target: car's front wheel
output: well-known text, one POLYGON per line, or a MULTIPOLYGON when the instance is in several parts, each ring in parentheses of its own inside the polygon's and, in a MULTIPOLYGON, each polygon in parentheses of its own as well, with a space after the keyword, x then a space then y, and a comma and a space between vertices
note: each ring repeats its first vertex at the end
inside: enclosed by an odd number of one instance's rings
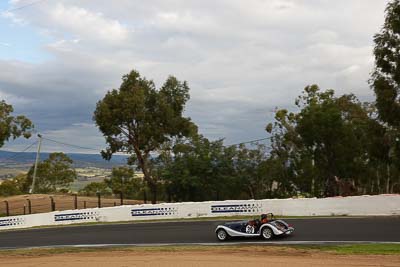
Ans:
POLYGON ((264 227, 262 230, 261 234, 262 238, 267 240, 272 239, 274 234, 273 233, 272 229, 268 227, 264 227))
POLYGON ((229 237, 227 233, 224 229, 219 229, 218 231, 217 229, 216 235, 218 240, 221 241, 226 241, 228 238, 229 237))

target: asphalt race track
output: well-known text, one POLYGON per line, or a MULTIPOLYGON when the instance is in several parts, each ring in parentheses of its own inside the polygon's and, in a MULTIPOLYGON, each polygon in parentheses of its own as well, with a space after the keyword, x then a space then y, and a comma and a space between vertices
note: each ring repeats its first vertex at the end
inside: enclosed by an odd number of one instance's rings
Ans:
MULTIPOLYGON (((215 227, 224 221, 188 221, 184 222, 168 222, 138 223, 91 225, 32 229, 0 232, 0 249, 49 246, 94 245, 124 245, 177 244, 192 243, 196 244, 219 243, 216 239, 214 231, 215 227)), ((286 221, 295 227, 295 234, 284 238, 273 239, 273 243, 288 243, 317 242, 321 241, 328 242, 332 241, 355 242, 400 242, 400 217, 371 217, 367 218, 324 218, 302 219, 287 219, 286 221)), ((237 242, 262 242, 262 240, 239 238, 224 243, 231 244, 237 242)))

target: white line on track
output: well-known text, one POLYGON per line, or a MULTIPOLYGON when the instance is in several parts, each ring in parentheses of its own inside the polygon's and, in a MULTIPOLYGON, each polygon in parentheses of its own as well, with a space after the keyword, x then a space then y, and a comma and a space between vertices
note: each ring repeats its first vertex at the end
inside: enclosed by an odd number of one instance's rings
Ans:
POLYGON ((380 241, 261 241, 257 242, 237 242, 199 243, 145 243, 117 244, 90 244, 68 245, 41 246, 25 247, 8 247, 0 248, 0 250, 21 249, 51 248, 90 248, 113 247, 127 247, 131 246, 136 247, 152 247, 175 246, 223 246, 246 245, 327 245, 338 244, 336 245, 345 244, 400 244, 400 242, 380 241))

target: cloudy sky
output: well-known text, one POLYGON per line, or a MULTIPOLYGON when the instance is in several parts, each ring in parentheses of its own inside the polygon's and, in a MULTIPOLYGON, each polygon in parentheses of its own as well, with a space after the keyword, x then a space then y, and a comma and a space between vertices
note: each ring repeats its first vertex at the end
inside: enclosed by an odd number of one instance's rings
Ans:
MULTIPOLYGON (((48 138, 90 148, 104 148, 103 138, 94 125, 92 117, 96 102, 109 90, 120 85, 122 75, 134 68, 160 86, 170 74, 188 82, 191 89, 191 98, 185 113, 199 126, 200 132, 212 140, 225 137, 228 144, 266 137, 265 125, 272 120, 274 107, 294 108, 294 99, 306 85, 315 83, 326 89, 331 87, 339 93, 353 92, 362 100, 373 100, 373 95, 366 82, 373 65, 372 49, 373 45, 372 38, 382 25, 386 0, 214 0, 151 0, 147 1, 121 0, 0 0, 0 98, 13 105, 17 114, 25 114, 35 123, 36 130, 48 138)), ((48 151, 85 152, 96 153, 46 142, 43 149, 48 151)), ((34 138, 27 141, 20 139, 7 144, 1 149, 19 151, 36 140, 34 138)))

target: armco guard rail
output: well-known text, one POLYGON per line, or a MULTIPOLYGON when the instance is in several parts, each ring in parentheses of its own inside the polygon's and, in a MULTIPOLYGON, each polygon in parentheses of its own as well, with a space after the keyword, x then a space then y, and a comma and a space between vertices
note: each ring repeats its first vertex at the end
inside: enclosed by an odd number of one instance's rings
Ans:
POLYGON ((39 226, 59 225, 92 222, 110 222, 144 220, 163 219, 178 219, 243 215, 257 215, 261 213, 270 212, 280 216, 345 216, 400 215, 400 195, 378 195, 372 196, 367 195, 361 196, 326 198, 273 199, 255 200, 240 200, 173 203, 128 205, 113 207, 85 209, 58 211, 46 213, 7 217, 0 218, 0 230, 34 227, 39 226))

